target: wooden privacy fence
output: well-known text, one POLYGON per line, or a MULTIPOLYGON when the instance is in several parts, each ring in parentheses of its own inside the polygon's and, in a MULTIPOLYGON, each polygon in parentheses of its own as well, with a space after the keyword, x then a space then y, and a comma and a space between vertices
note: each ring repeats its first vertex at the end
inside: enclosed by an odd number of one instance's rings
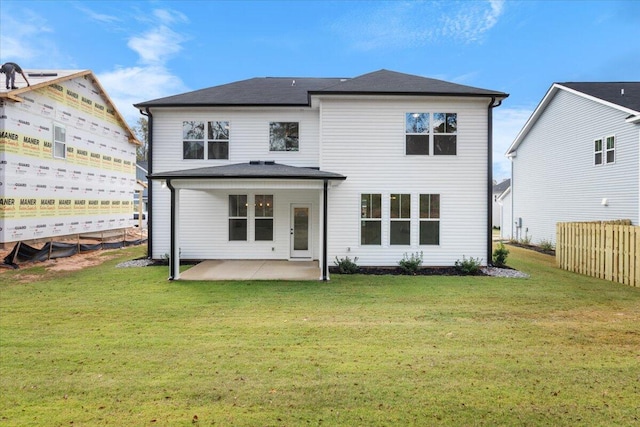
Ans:
POLYGON ((559 268, 636 287, 640 286, 640 227, 630 225, 630 221, 616 221, 612 222, 590 222, 558 223, 556 239, 556 261, 559 268))

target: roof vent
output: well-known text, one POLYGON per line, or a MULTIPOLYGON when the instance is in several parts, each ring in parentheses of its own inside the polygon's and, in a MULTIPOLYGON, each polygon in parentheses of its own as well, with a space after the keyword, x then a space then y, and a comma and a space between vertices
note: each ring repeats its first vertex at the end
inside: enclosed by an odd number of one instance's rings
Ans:
POLYGON ((28 73, 29 77, 57 77, 58 75, 58 73, 28 73))
POLYGON ((621 91, 621 96, 624 96, 625 92, 624 94, 624 88, 622 88, 621 91))
POLYGON ((251 165, 257 165, 261 164, 261 161, 255 160, 253 160, 248 163, 251 165))
POLYGON ((265 161, 264 164, 267 165, 275 165, 275 161, 265 161))
POLYGON ((292 87, 295 86, 296 82, 295 80, 292 80, 292 84, 291 85, 292 87))

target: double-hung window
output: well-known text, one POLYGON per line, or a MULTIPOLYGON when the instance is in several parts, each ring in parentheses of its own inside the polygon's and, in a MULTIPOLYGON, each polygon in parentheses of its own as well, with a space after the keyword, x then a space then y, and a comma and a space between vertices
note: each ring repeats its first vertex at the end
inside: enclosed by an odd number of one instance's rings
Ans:
POLYGON ((419 245, 439 245, 440 237, 440 194, 420 194, 420 230, 419 245))
POLYGON ((390 245, 410 245, 411 205, 411 198, 410 194, 390 194, 390 245))
POLYGON ((205 121, 183 121, 183 159, 229 159, 229 121, 210 121, 206 122, 206 134, 205 131, 205 121))
POLYGON ((209 121, 208 124, 207 159, 229 159, 229 121, 209 121))
POLYGON ((457 151, 457 113, 433 113, 433 120, 434 146, 434 155, 456 155, 457 151))
POLYGON ((615 162, 615 136, 607 136, 607 137, 594 140, 594 164, 597 165, 607 164, 615 162))
POLYGON ((406 113, 405 118, 405 151, 407 155, 429 155, 430 151, 429 113, 406 113))
POLYGON ((270 122, 269 126, 270 136, 270 151, 299 151, 299 122, 270 122))
POLYGON ((273 241, 273 195, 255 195, 255 241, 273 241))
POLYGON ((381 203, 381 194, 361 194, 361 245, 381 245, 382 220, 381 215, 382 208, 381 203))
POLYGON ((247 195, 229 195, 229 241, 247 241, 247 195))
POLYGON ((205 137, 204 122, 200 121, 183 121, 183 159, 204 159, 204 141, 205 137))
POLYGON ((66 158, 66 127, 56 124, 52 127, 54 128, 54 145, 53 154, 55 158, 62 158, 62 159, 66 158))

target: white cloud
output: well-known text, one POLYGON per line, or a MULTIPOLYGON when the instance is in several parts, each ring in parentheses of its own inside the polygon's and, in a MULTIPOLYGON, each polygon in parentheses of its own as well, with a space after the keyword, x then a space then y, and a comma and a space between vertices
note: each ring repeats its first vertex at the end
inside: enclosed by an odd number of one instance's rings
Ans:
POLYGON ((98 22, 106 24, 112 24, 121 21, 117 16, 110 15, 98 13, 92 10, 85 6, 81 5, 76 5, 76 8, 84 13, 91 19, 98 22))
POLYGON ((142 63, 153 65, 162 64, 182 50, 181 43, 185 40, 182 36, 165 26, 160 26, 149 31, 139 36, 134 36, 129 39, 128 46, 138 54, 142 63))
POLYGON ((0 13, 0 36, 3 60, 14 60, 15 62, 32 60, 36 58, 46 51, 50 51, 50 44, 43 35, 52 32, 51 28, 47 25, 46 19, 29 10, 17 20, 11 13, 0 13))
POLYGON ((494 109, 493 118, 493 167, 494 179, 499 181, 504 178, 509 178, 511 175, 511 166, 510 161, 505 157, 505 153, 516 137, 532 113, 534 109, 520 108, 507 108, 499 107, 494 109))
POLYGON ((138 110, 134 108, 133 104, 183 92, 187 90, 182 81, 171 73, 166 68, 159 66, 148 66, 144 67, 137 67, 121 68, 111 71, 104 72, 97 75, 98 79, 126 121, 131 125, 135 124, 141 116, 138 110))
POLYGON ((484 36, 498 21, 503 12, 504 0, 485 1, 413 1, 382 3, 373 3, 375 9, 365 11, 359 10, 338 20, 332 27, 335 31, 344 35, 355 49, 367 50, 386 48, 419 47, 432 42, 445 41, 453 41, 461 43, 473 43, 482 42, 484 36))

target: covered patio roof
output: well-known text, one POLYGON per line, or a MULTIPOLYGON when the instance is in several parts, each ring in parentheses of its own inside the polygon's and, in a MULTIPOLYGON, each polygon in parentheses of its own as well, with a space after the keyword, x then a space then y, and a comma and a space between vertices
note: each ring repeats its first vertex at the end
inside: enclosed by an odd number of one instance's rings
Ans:
POLYGON ((172 180, 173 179, 277 179, 300 180, 345 180, 346 176, 337 173, 322 171, 316 168, 304 167, 298 167, 281 164, 276 163, 272 161, 253 161, 246 163, 235 164, 164 172, 156 173, 149 176, 150 179, 172 180))

